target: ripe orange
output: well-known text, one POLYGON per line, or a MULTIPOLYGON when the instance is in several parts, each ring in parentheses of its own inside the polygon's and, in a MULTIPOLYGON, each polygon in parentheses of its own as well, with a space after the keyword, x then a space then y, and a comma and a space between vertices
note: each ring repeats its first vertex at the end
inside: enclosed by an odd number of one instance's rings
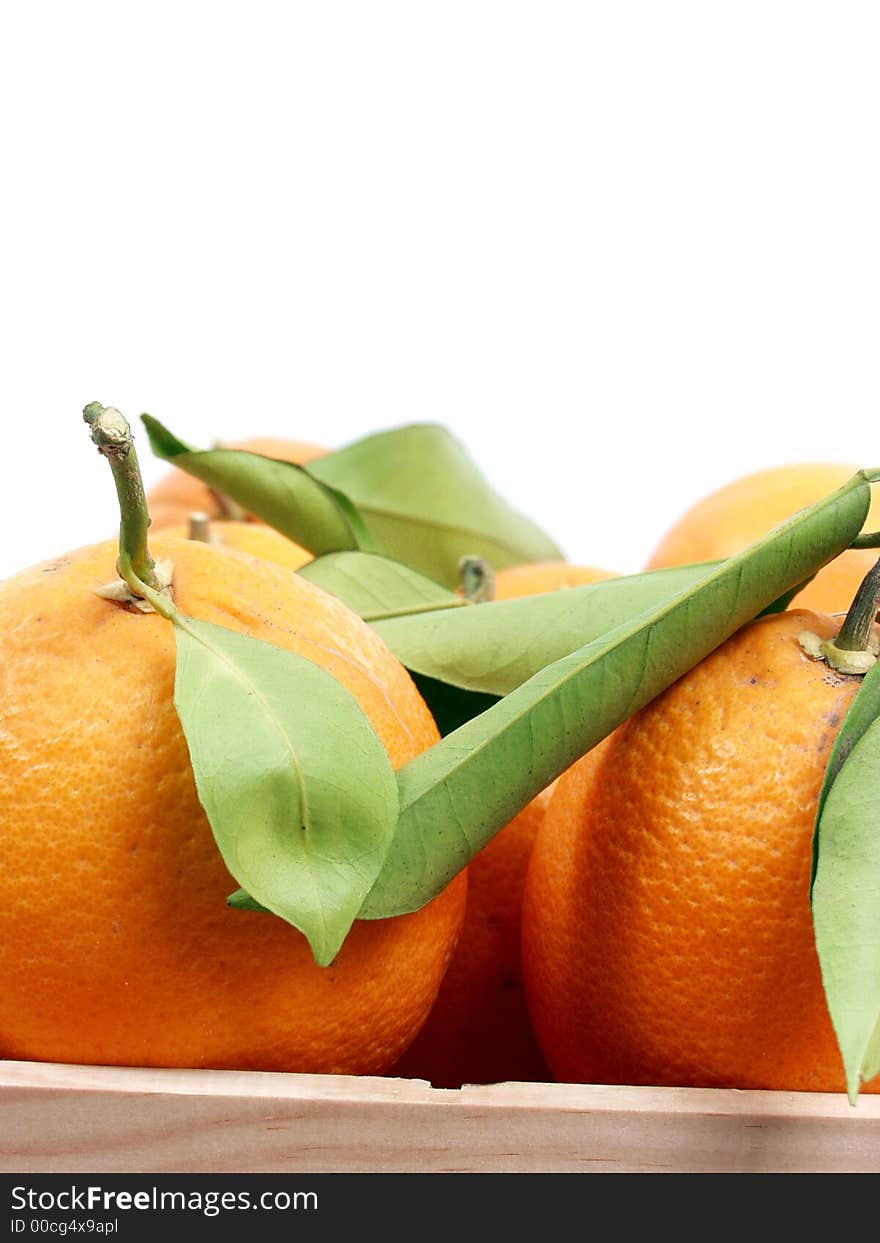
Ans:
MULTIPOLYGON (((523 988, 520 948, 520 921, 523 886, 532 846, 552 792, 552 785, 528 805, 477 854, 469 866, 467 906, 464 925, 455 952, 427 1022, 391 1074, 427 1079, 437 1087, 459 1087, 464 1083, 487 1083, 505 1081, 545 1081, 550 1075, 532 1030, 523 988)), ((607 571, 561 563, 516 566, 496 574, 496 598, 511 598, 612 577, 607 571)))
POLYGON ((468 893, 465 920, 457 946, 426 1024, 391 1072, 394 1076, 428 1079, 435 1087, 456 1088, 465 1083, 488 1083, 506 1081, 544 1081, 550 1076, 532 1031, 524 998, 520 960, 520 912, 523 883, 534 838, 549 799, 549 789, 532 801, 475 856, 468 867, 468 893))
POLYGON ((498 600, 510 599, 594 583, 613 576, 612 572, 591 566, 575 565, 560 561, 551 561, 520 564, 495 571, 494 598, 498 600))
MULTIPOLYGON (((313 559, 311 553, 273 528, 261 523, 227 519, 210 522, 208 532, 210 543, 273 562, 294 572, 313 559)), ((164 528, 163 534, 180 538, 191 538, 189 524, 180 524, 164 528)))
MULTIPOLYGON (((154 531, 187 523, 192 512, 204 513, 210 518, 229 517, 223 500, 206 485, 180 468, 172 467, 147 493, 147 503, 151 517, 151 527, 154 531)), ((259 436, 223 443, 225 448, 242 449, 302 465, 329 452, 325 448, 309 443, 271 436, 259 436)))
MULTIPOLYGON (((728 557, 740 551, 799 510, 821 499, 851 478, 858 467, 835 463, 809 462, 776 466, 739 477, 698 501, 667 532, 651 554, 645 568, 650 569, 728 557)), ((832 613, 847 611, 865 574, 877 562, 876 550, 847 550, 821 570, 796 598, 796 606, 832 613)), ((880 528, 880 498, 873 499, 865 530, 880 528)))
MULTIPOLYGON (((84 1063, 365 1073, 385 1073, 413 1037, 433 1002, 462 921, 466 896, 465 873, 415 915, 356 923, 332 967, 316 967, 303 935, 276 916, 228 909, 226 896, 237 887, 222 862, 195 791, 188 751, 172 702, 175 640, 168 621, 99 599, 94 589, 114 579, 117 544, 106 541, 28 570, 0 584, 0 757, 3 773, 0 820, 0 1057, 84 1063)), ((300 653, 322 665, 357 697, 397 767, 437 740, 436 726, 408 675, 374 632, 340 602, 278 566, 203 543, 160 536, 151 541, 154 556, 173 560, 175 599, 181 611, 300 653)))
POLYGON ((828 638, 838 625, 826 615, 795 609, 748 624, 561 777, 534 846, 524 897, 523 944, 526 991, 538 1038, 557 1079, 570 1081, 844 1092, 843 1068, 825 1002, 813 935, 809 896, 813 817, 832 741, 860 680, 832 673, 823 661, 808 660, 797 639, 804 629, 828 638))

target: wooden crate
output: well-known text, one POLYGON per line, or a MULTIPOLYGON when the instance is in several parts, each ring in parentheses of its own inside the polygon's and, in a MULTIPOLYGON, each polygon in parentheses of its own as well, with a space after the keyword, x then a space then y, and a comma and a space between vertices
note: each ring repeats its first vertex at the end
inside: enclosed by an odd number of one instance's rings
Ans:
POLYGON ((518 1083, 436 1090, 420 1080, 226 1071, 151 1070, 0 1061, 0 1172, 203 1172, 207 1173, 436 1172, 880 1172, 880 1097, 865 1095, 851 1108, 844 1095, 708 1089, 518 1083))

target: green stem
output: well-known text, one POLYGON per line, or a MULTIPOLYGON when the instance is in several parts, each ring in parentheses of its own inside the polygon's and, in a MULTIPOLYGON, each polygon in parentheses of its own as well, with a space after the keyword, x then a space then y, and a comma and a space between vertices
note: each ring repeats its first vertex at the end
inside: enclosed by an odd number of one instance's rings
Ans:
POLYGON ((880 547, 880 532, 863 532, 852 541, 850 547, 854 549, 867 549, 880 547))
POLYGON ((177 624, 181 623, 181 615, 174 605, 169 595, 161 590, 157 590, 140 579, 133 569, 125 554, 120 553, 118 568, 120 574, 133 594, 146 600, 158 614, 167 620, 177 624))
POLYGON ((119 555, 117 563, 118 572, 134 593, 148 599, 156 607, 152 596, 158 593, 160 586, 155 571, 155 565, 147 546, 147 532, 150 522, 143 483, 129 424, 119 410, 94 402, 84 408, 83 419, 90 427, 92 440, 110 465, 118 497, 120 513, 119 555))
POLYGON ((880 602, 880 559, 862 581, 835 641, 837 648, 847 651, 863 651, 867 649, 880 602))

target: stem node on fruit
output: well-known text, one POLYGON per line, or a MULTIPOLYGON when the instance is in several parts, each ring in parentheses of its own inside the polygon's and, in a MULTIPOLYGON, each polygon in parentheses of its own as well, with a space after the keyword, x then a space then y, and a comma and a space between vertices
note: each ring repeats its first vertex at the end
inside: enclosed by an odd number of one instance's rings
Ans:
POLYGON ((188 538, 193 541, 210 543, 212 539, 211 521, 208 514, 202 511, 195 511, 190 513, 188 525, 188 538))
MULTIPOLYGON (((150 613, 159 611, 149 599, 133 590, 129 584, 122 577, 95 589, 95 594, 102 598, 123 605, 128 608, 145 613, 150 613)), ((171 584, 173 576, 173 563, 166 559, 159 559, 154 562, 154 569, 157 585, 155 594, 166 598, 171 603, 171 584)))
POLYGON ((460 558, 458 566, 460 589, 465 599, 473 603, 488 602, 494 600, 495 588, 495 573, 490 563, 480 556, 466 555, 460 558))
POLYGON ((863 580, 835 639, 822 640, 811 632, 803 632, 799 637, 800 644, 807 655, 814 659, 824 659, 832 669, 845 674, 864 675, 875 664, 880 653, 880 638, 874 625, 880 602, 880 559, 863 580))
POLYGON ((824 660, 828 666, 836 672, 847 675, 861 676, 867 673, 875 664, 880 653, 880 640, 873 635, 866 650, 855 650, 843 648, 833 639, 822 639, 813 632, 805 631, 798 636, 800 645, 806 655, 815 660, 824 660))

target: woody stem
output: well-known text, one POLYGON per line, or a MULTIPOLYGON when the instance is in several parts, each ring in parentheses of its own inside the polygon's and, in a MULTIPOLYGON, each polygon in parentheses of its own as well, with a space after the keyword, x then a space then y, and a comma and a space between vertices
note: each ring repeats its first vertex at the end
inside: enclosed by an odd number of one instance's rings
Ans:
POLYGON ((849 651, 862 651, 866 650, 880 601, 880 559, 862 581, 835 641, 837 648, 849 651))
POLYGON ((155 572, 155 565, 147 546, 147 533, 150 521, 142 478, 129 424, 119 410, 94 402, 84 408, 83 419, 90 427, 92 440, 110 465, 118 497, 120 512, 119 556, 117 567, 121 576, 132 586, 129 575, 133 575, 138 582, 155 590, 159 588, 155 572))

